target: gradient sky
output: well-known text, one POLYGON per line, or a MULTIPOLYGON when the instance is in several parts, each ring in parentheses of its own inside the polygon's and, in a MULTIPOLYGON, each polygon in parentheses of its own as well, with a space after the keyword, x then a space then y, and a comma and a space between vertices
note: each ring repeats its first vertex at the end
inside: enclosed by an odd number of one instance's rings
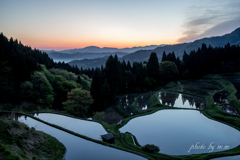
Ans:
POLYGON ((173 44, 185 42, 190 42, 203 37, 222 35, 232 31, 240 26, 240 0, 63 0, 0 0, 0 30, 5 36, 16 38, 24 44, 34 48, 45 49, 54 49, 58 50, 70 48, 82 48, 87 46, 114 47, 120 48, 138 46, 168 44, 173 44))

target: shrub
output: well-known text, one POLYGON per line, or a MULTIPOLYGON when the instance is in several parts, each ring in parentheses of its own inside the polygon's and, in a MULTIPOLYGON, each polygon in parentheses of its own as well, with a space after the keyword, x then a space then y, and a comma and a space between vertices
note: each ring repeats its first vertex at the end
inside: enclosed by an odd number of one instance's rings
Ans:
POLYGON ((159 147, 152 144, 147 144, 141 148, 143 149, 143 150, 147 152, 159 152, 160 150, 160 148, 159 147))

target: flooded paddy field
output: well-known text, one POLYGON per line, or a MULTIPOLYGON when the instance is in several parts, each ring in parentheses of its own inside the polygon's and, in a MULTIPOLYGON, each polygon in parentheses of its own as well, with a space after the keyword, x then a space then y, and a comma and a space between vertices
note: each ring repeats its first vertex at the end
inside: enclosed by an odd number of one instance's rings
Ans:
POLYGON ((210 160, 240 160, 240 155, 236 155, 234 156, 221 157, 212 159, 210 160))
POLYGON ((131 94, 120 96, 119 100, 120 102, 120 106, 121 110, 122 110, 129 115, 132 115, 142 111, 148 109, 148 106, 147 106, 149 98, 153 95, 154 92, 152 91, 145 93, 131 94))
POLYGON ((147 106, 149 98, 153 95, 153 93, 151 90, 150 92, 140 95, 136 100, 136 106, 138 109, 139 110, 144 110, 148 109, 148 106, 147 106))
POLYGON ((201 96, 207 96, 219 90, 219 87, 216 86, 210 83, 204 81, 188 80, 183 80, 185 81, 180 81, 176 82, 181 86, 179 87, 178 87, 170 89, 170 90, 186 93, 193 94, 201 96))
POLYGON ((131 153, 126 152, 113 148, 109 147, 89 141, 57 129, 49 126, 33 119, 29 117, 25 118, 21 116, 18 120, 26 124, 30 127, 35 127, 36 130, 43 131, 55 137, 62 143, 63 143, 67 150, 65 157, 66 160, 81 159, 88 160, 97 159, 101 160, 110 159, 122 160, 123 159, 138 159, 142 160, 146 159, 142 157, 131 153))
POLYGON ((119 98, 120 104, 121 111, 122 109, 126 114, 131 115, 132 115, 133 111, 134 113, 135 108, 130 106, 132 105, 131 104, 142 94, 127 94, 129 95, 124 95, 119 98))
POLYGON ((181 110, 165 109, 167 110, 162 110, 149 115, 144 116, 135 118, 129 121, 126 125, 119 129, 122 133, 129 132, 134 135, 137 139, 140 145, 151 144, 156 145, 160 147, 160 153, 163 153, 171 155, 187 155, 203 153, 216 152, 223 151, 224 149, 219 150, 215 149, 210 150, 210 148, 208 148, 211 144, 215 146, 222 145, 226 145, 228 149, 234 148, 240 144, 240 132, 237 130, 229 126, 219 122, 210 119, 206 117, 198 111, 194 110, 181 110), (207 146, 203 149, 191 149, 191 145, 197 145, 195 144, 207 146))
POLYGON ((198 109, 203 109, 205 104, 205 100, 202 98, 198 98, 200 97, 193 96, 177 93, 164 91, 160 91, 158 95, 159 100, 161 104, 167 105, 173 107, 185 108, 198 109))
POLYGON ((225 105, 221 105, 220 108, 224 111, 231 114, 238 115, 239 115, 239 113, 237 109, 235 107, 228 104, 223 104, 225 105))
POLYGON ((224 90, 223 91, 215 93, 213 97, 215 105, 216 104, 229 103, 227 98, 229 98, 227 97, 231 94, 230 93, 224 90))
POLYGON ((78 119, 61 115, 49 113, 41 113, 37 114, 34 114, 34 117, 38 118, 46 122, 57 125, 64 128, 72 131, 89 137, 94 139, 101 140, 100 134, 101 135, 105 134, 107 133, 103 127, 102 126, 102 125, 96 122, 78 119))
MULTIPOLYGON (((56 138, 65 146, 67 150, 64 157, 65 160, 76 160, 80 159, 89 160, 96 159, 100 160, 113 159, 115 160, 130 159, 142 160, 147 159, 138 155, 107 146, 92 142, 66 132, 55 128, 43 123, 36 120, 30 117, 20 114, 13 113, 7 112, 9 113, 4 113, 0 112, 0 116, 2 116, 6 118, 11 118, 19 122, 20 122, 24 123, 30 127, 34 127, 35 130, 42 131, 56 138)), ((79 124, 77 125, 79 126, 74 128, 79 128, 84 127, 81 129, 85 129, 83 123, 79 123, 79 119, 71 119, 70 121, 74 124, 79 124)), ((58 116, 62 116, 61 119, 58 119, 59 123, 68 119, 68 123, 69 121, 68 117, 60 115, 58 116)), ((39 114, 41 118, 47 120, 46 118, 49 118, 48 116, 44 116, 43 114, 39 114)), ((93 128, 91 129, 97 129, 94 131, 98 134, 101 134, 98 129, 92 126, 93 128)), ((56 117, 53 118, 56 119, 56 117)), ((52 120, 48 119, 50 121, 52 120)))

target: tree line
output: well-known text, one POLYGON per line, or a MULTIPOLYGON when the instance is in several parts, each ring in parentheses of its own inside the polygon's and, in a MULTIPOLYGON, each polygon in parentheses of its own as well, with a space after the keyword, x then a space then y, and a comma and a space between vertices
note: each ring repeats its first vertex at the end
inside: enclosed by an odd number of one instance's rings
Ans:
POLYGON ((36 49, 31 49, 31 47, 25 46, 20 42, 11 38, 8 40, 1 32, 0 37, 0 106, 7 110, 10 110, 18 106, 18 109, 22 108, 24 110, 37 110, 38 108, 49 107, 60 110, 65 110, 70 113, 79 115, 80 114, 86 113, 86 109, 91 103, 90 86, 91 88, 91 79, 86 75, 81 73, 92 73, 87 70, 79 70, 75 65, 75 67, 63 62, 54 63, 53 59, 49 58, 47 54, 36 49), (76 97, 84 99, 87 98, 88 100, 81 103, 75 99, 76 97), (76 105, 69 105, 68 101, 74 102, 76 105), (80 108, 77 106, 83 104, 86 106, 80 108))
POLYGON ((127 64, 124 60, 121 62, 119 61, 117 55, 113 56, 111 55, 106 62, 106 64, 100 68, 96 68, 93 78, 90 92, 94 100, 93 110, 103 110, 112 105, 118 102, 117 96, 120 95, 131 93, 145 92, 151 90, 169 82, 175 80, 199 78, 203 76, 211 73, 234 72, 240 72, 240 47, 235 45, 229 46, 231 45, 227 44, 223 47, 218 47, 212 48, 209 44, 208 48, 205 44, 202 44, 202 47, 192 51, 188 54, 184 51, 183 59, 176 57, 174 52, 166 54, 164 51, 161 62, 159 63, 156 53, 151 53, 148 62, 140 63, 142 62, 134 62, 131 64, 128 60, 127 64))
POLYGON ((230 45, 229 43, 222 47, 217 47, 213 48, 210 44, 207 48, 206 44, 202 44, 201 48, 199 48, 195 51, 196 50, 193 50, 189 53, 184 52, 181 62, 178 56, 178 58, 176 58, 174 52, 167 55, 163 53, 162 61, 169 61, 174 62, 177 66, 179 73, 178 79, 199 78, 205 75, 213 73, 235 72, 236 72, 240 71, 240 46, 238 45, 230 45))
POLYGON ((87 112, 82 104, 91 104, 91 96, 94 101, 90 108, 89 112, 101 111, 118 102, 118 96, 124 94, 144 92, 154 89, 170 81, 183 79, 196 78, 212 73, 232 72, 236 72, 240 71, 240 47, 235 45, 230 46, 228 43, 223 47, 217 47, 213 48, 204 44, 197 50, 189 53, 184 52, 182 59, 175 56, 174 52, 166 54, 164 51, 161 62, 159 62, 156 53, 151 53, 148 62, 134 62, 132 63, 118 60, 117 55, 109 57, 105 65, 99 68, 85 69, 81 69, 63 62, 54 62, 47 54, 36 49, 32 49, 11 38, 8 40, 1 32, 0 37, 0 95, 0 103, 19 103, 23 101, 31 101, 34 103, 49 106, 53 106, 54 109, 67 110, 73 114, 87 112), (88 97, 85 103, 83 96, 88 97))
POLYGON ((174 62, 166 61, 159 64, 158 59, 156 53, 151 53, 148 63, 134 62, 131 65, 129 61, 127 63, 123 60, 122 62, 119 61, 117 55, 113 56, 111 55, 106 62, 105 66, 100 68, 96 68, 92 81, 91 88, 90 92, 94 100, 93 110, 103 110, 117 102, 117 96, 130 93, 145 92, 149 90, 153 89, 169 80, 174 80, 178 74, 178 69, 174 62))

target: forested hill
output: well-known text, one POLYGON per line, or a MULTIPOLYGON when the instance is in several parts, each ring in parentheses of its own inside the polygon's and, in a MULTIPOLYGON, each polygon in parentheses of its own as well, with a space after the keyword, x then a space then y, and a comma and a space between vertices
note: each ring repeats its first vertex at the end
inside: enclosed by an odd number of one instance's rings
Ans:
MULTIPOLYGON (((65 102, 67 99, 67 93, 71 91, 71 89, 77 88, 89 90, 91 85, 91 80, 85 75, 80 77, 79 73, 84 72, 83 70, 80 71, 77 67, 73 67, 63 62, 55 63, 47 54, 40 51, 36 49, 31 49, 31 47, 25 46, 16 40, 13 40, 11 37, 9 41, 1 32, 0 37, 0 100, 0 104, 5 104, 9 103, 14 104, 18 104, 24 101, 39 105, 51 106, 54 105, 58 107, 58 109, 62 109, 62 102, 65 102)), ((90 69, 89 72, 93 72, 90 69)))
POLYGON ((21 71, 21 76, 19 77, 23 77, 31 71, 40 69, 38 68, 40 67, 36 64, 43 64, 48 68, 56 67, 57 68, 65 69, 65 70, 73 72, 77 74, 79 73, 79 69, 75 67, 73 67, 68 64, 63 62, 56 63, 52 60, 54 59, 49 58, 48 54, 37 49, 32 49, 31 47, 22 45, 17 39, 15 40, 14 41, 11 37, 9 41, 1 32, 0 37, 0 52, 1 68, 8 65, 8 67, 12 67, 14 73, 18 74, 18 70, 21 71))

